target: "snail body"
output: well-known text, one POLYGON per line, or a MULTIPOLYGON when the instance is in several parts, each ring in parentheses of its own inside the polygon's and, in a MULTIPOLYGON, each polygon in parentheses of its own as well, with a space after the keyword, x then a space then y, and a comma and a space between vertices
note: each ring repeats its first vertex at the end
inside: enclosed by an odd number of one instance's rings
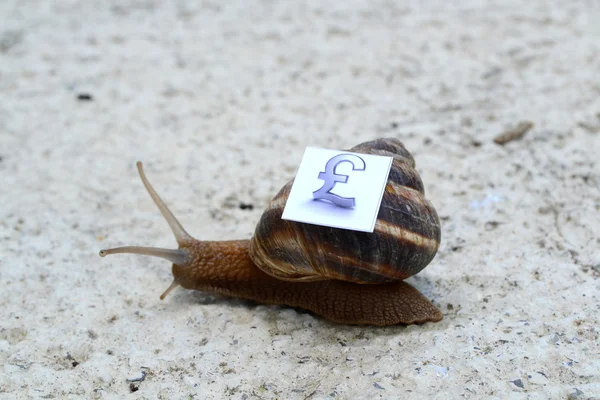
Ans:
POLYGON ((267 206, 250 240, 217 241, 198 241, 187 233, 162 201, 145 176, 141 163, 137 163, 139 174, 146 188, 172 229, 179 246, 176 250, 130 246, 99 251, 101 256, 118 253, 131 253, 161 257, 171 261, 174 280, 161 299, 177 286, 195 290, 215 292, 267 304, 279 304, 306 309, 331 321, 348 324, 385 325, 420 323, 442 320, 442 313, 418 291, 403 280, 419 272, 432 260, 439 246, 441 235, 439 219, 433 206, 424 196, 423 184, 415 168, 414 159, 398 139, 385 138, 363 143, 351 148, 351 152, 391 156, 393 161, 373 233, 360 232, 314 225, 280 219, 293 182, 286 184, 267 206))

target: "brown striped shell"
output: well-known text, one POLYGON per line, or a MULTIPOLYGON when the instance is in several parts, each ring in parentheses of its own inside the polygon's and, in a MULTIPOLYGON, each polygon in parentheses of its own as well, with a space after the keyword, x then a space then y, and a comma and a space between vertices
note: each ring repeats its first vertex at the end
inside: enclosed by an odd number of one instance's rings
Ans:
POLYGON ((393 161, 373 233, 363 232, 320 226, 281 219, 284 207, 290 192, 293 180, 287 183, 273 199, 258 223, 250 245, 250 257, 261 270, 278 279, 294 281, 311 281, 332 279, 375 284, 402 280, 419 272, 433 259, 439 246, 441 235, 439 219, 433 205, 425 198, 422 180, 415 169, 415 161, 401 142, 393 138, 385 138, 363 143, 348 150, 357 153, 392 156, 393 161))

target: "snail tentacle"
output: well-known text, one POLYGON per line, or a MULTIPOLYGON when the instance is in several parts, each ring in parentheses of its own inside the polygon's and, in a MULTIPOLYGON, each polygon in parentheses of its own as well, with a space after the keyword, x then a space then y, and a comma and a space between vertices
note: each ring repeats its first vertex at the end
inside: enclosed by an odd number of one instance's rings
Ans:
POLYGON ((99 255, 104 258, 107 255, 123 253, 143 255, 156 257, 168 260, 175 264, 185 264, 189 258, 189 253, 184 249, 168 249, 151 247, 133 246, 124 246, 120 247, 100 250, 99 255))
POLYGON ((172 213, 154 189, 145 175, 142 162, 138 161, 136 164, 140 177, 147 191, 169 225, 175 237, 177 242, 180 246, 185 243, 194 239, 188 234, 180 223, 172 213))

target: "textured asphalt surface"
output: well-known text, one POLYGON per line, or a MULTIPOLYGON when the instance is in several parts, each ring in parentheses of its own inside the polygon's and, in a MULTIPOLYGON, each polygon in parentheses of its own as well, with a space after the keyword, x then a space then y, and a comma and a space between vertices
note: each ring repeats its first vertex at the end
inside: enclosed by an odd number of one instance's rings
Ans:
POLYGON ((106 4, 94 1, 8 1, 0 3, 0 285, 0 398, 363 399, 383 398, 600 399, 600 166, 600 7, 596 1, 479 1, 369 2, 174 1, 138 0, 106 4), (378 328, 335 325, 303 311, 177 289, 162 302, 158 297, 172 280, 167 261, 131 256, 97 257, 101 248, 132 244, 173 248, 176 243, 136 175, 135 161, 144 160, 148 177, 189 233, 202 240, 249 239, 267 201, 293 176, 306 146, 341 149, 384 135, 399 138, 414 155, 429 198, 436 206, 442 222, 442 244, 434 261, 410 281, 444 312, 444 320, 419 326, 378 328), (534 124, 521 138, 499 145, 493 139, 525 121, 534 124))

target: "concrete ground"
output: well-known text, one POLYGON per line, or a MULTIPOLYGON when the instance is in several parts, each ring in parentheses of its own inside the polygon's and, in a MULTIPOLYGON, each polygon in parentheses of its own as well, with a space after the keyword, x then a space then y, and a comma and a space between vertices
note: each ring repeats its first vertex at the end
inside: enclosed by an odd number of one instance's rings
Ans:
POLYGON ((600 3, 593 1, 391 1, 363 2, 183 1, 133 0, 117 2, 8 0, 0 3, 0 382, 0 398, 331 399, 413 398, 522 399, 600 399, 600 3), (429 197, 442 219, 442 245, 432 264, 409 281, 445 312, 443 321, 418 326, 378 328, 335 325, 304 311, 177 289, 164 302, 157 298, 172 280, 168 261, 131 256, 97 257, 100 248, 130 244, 176 247, 170 231, 136 176, 135 161, 144 160, 149 178, 190 233, 201 240, 249 239, 267 201, 293 176, 306 145, 338 149, 383 136, 399 137, 415 157, 429 197), (498 145, 493 138, 527 120, 535 125, 521 139, 498 145))

